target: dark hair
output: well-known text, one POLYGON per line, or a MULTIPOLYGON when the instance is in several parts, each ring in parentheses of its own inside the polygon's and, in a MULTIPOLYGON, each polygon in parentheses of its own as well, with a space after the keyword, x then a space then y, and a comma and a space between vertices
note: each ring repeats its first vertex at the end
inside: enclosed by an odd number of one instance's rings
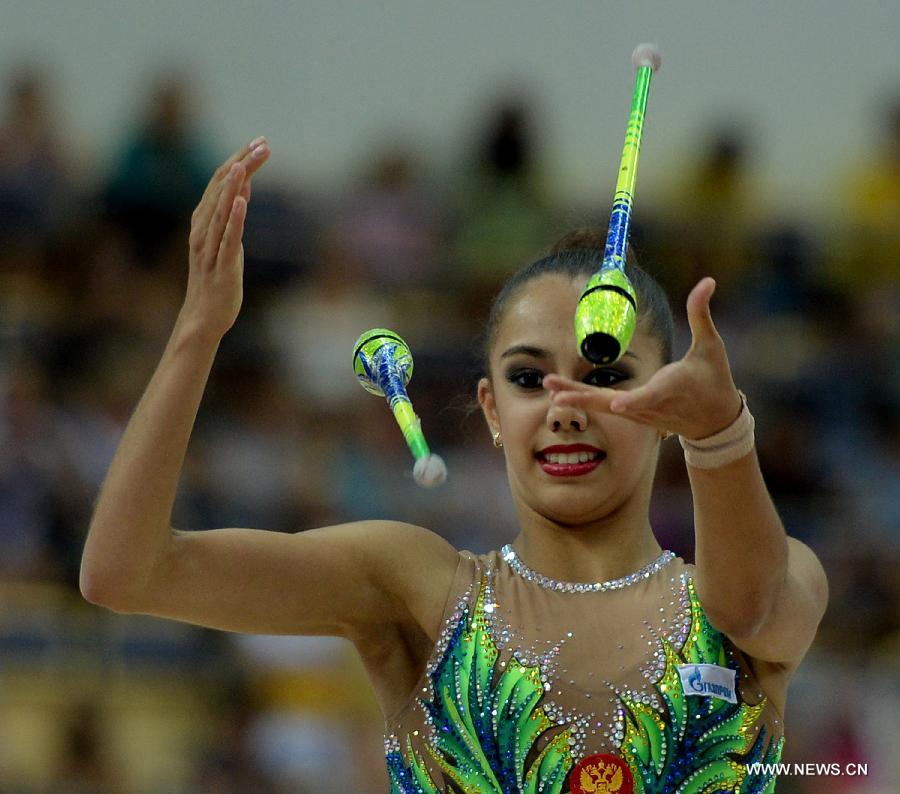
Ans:
MULTIPOLYGON (((546 274, 559 274, 576 278, 584 276, 585 280, 601 268, 606 236, 598 229, 586 227, 571 231, 553 245, 546 256, 524 267, 510 277, 493 300, 487 322, 482 349, 483 373, 489 374, 489 352, 494 342, 501 319, 510 300, 529 281, 546 274)), ((669 363, 673 356, 673 316, 667 295, 657 281, 637 264, 633 250, 629 246, 625 271, 635 289, 638 308, 638 319, 659 342, 663 364, 669 363)))

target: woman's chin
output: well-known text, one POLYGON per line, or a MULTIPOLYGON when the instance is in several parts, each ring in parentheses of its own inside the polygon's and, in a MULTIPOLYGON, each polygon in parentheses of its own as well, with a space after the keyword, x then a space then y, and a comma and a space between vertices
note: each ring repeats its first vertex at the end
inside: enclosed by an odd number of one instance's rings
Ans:
POLYGON ((545 518, 559 525, 569 529, 576 529, 593 525, 604 520, 614 510, 608 506, 600 503, 594 498, 583 498, 570 494, 554 499, 547 499, 536 505, 535 509, 545 518))

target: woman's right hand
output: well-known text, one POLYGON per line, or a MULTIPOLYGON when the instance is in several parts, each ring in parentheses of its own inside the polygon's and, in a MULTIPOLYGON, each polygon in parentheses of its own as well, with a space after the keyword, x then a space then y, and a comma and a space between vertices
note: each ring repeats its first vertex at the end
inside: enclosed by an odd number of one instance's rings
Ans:
POLYGON ((179 323, 218 340, 231 328, 238 314, 242 300, 243 253, 242 237, 253 176, 269 158, 270 151, 267 141, 260 136, 235 153, 216 170, 192 216, 190 237, 189 274, 185 300, 179 318, 179 323))

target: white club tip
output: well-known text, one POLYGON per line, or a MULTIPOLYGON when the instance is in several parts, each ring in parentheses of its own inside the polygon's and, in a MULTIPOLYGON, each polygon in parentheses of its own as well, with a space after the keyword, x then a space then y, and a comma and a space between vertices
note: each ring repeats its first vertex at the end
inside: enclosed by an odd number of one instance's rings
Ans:
POLYGON ((413 471, 413 475, 416 483, 425 488, 433 488, 443 483, 447 477, 447 470, 446 465, 441 457, 435 453, 431 453, 426 456, 416 460, 413 471))
POLYGON ((658 49, 655 45, 644 43, 637 46, 634 50, 631 57, 633 67, 636 69, 643 67, 649 67, 655 72, 660 68, 661 62, 661 55, 658 49))

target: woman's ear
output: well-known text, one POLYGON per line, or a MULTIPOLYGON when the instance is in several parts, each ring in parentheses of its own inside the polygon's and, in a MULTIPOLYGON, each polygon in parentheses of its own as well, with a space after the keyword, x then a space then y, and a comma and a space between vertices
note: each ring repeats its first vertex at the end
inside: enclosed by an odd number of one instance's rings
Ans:
POLYGON ((496 408, 496 404, 490 380, 486 376, 479 380, 477 388, 477 397, 492 436, 500 431, 500 423, 496 408))

